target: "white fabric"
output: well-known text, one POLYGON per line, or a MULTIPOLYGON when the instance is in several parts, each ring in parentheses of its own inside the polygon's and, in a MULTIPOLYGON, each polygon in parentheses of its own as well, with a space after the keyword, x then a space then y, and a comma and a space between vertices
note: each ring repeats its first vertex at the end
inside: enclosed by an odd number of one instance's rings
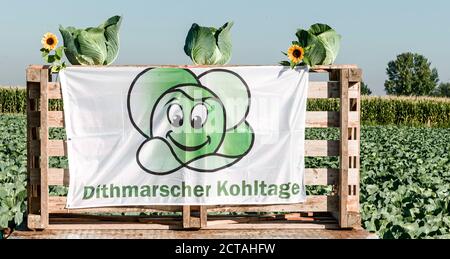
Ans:
MULTIPOLYGON (((169 113, 160 103, 152 119, 149 107, 140 109, 149 105, 140 91, 151 91, 153 81, 162 85, 160 74, 145 67, 70 67, 61 72, 60 76, 64 103, 64 112, 67 136, 70 178, 69 192, 67 202, 67 208, 83 208, 117 206, 163 205, 187 205, 287 204, 304 202, 306 198, 304 182, 304 140, 307 93, 309 75, 307 69, 299 68, 293 70, 281 66, 229 67, 199 77, 212 68, 189 68, 190 72, 196 76, 202 86, 219 99, 224 106, 225 126, 226 130, 236 125, 246 128, 241 118, 251 127, 246 134, 253 133, 253 146, 239 159, 222 156, 242 143, 245 150, 246 141, 230 142, 227 147, 218 147, 218 152, 202 158, 196 158, 186 164, 179 159, 186 159, 190 154, 180 157, 170 152, 177 148, 164 140, 165 134, 172 125, 167 122, 176 112, 176 107, 169 113), (247 102, 241 83, 246 82, 250 95, 247 117, 240 107, 247 102), (228 167, 212 172, 203 172, 197 168, 207 170, 218 168, 220 164, 228 167), (143 80, 144 70, 152 71, 148 78, 143 80), (153 133, 150 132, 149 121, 153 121, 153 133), (150 134, 160 134, 161 140, 150 134), (161 175, 151 173, 160 171, 161 175), (136 120, 133 126, 132 119, 136 120)), ((199 90, 198 86, 183 86, 182 91, 199 90)), ((168 94, 166 99, 172 95, 179 99, 184 97, 180 91, 168 94)), ((205 108, 201 107, 196 114, 205 117, 205 108)), ((184 118, 183 125, 190 128, 190 118, 184 118)), ((205 133, 193 141, 209 135, 205 133)), ((221 126, 219 118, 215 123, 221 126)), ((209 103, 217 104, 217 100, 209 103)), ((199 94, 205 97, 205 92, 199 94)))

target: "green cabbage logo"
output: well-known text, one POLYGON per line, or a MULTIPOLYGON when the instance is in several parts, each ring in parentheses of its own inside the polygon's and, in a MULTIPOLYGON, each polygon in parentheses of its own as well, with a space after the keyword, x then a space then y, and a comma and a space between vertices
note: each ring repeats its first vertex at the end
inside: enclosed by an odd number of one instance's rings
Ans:
POLYGON ((128 112, 132 124, 139 133, 147 139, 138 149, 136 155, 137 162, 144 171, 156 175, 165 175, 173 173, 182 168, 186 168, 199 172, 215 172, 233 165, 237 163, 250 152, 254 142, 254 134, 252 128, 246 120, 250 107, 250 91, 245 81, 236 73, 228 70, 220 69, 210 70, 198 76, 188 69, 172 68, 151 68, 143 71, 135 78, 128 92, 128 112))

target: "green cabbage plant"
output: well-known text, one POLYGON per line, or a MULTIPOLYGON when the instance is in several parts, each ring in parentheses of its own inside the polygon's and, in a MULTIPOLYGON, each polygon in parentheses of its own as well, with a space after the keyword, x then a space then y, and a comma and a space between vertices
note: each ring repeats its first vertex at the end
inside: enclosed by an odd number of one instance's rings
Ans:
POLYGON ((92 27, 85 29, 79 29, 72 27, 63 28, 61 25, 59 29, 62 35, 64 43, 66 57, 72 65, 108 65, 114 62, 118 55, 119 49, 119 33, 122 17, 118 16, 115 16, 110 18, 104 23, 97 27, 92 27))
MULTIPOLYGON (((319 23, 311 26, 309 30, 299 29, 296 34, 298 41, 291 42, 292 44, 301 46, 305 52, 302 62, 296 64, 289 61, 284 61, 280 62, 281 65, 294 67, 298 65, 301 66, 306 65, 310 66, 323 65, 329 65, 333 64, 339 52, 340 48, 341 36, 336 31, 326 24, 319 24, 319 23)), ((288 54, 283 52, 286 56, 288 54)))
POLYGON ((211 27, 202 27, 195 23, 192 26, 187 35, 184 50, 186 53, 196 65, 225 65, 231 60, 232 50, 231 33, 230 31, 233 25, 233 22, 228 22, 218 29, 211 27))
POLYGON ((333 29, 329 26, 325 24, 314 24, 307 30, 299 29, 296 34, 300 45, 306 49, 304 63, 311 66, 318 65, 328 65, 333 64, 339 52, 340 48, 341 36, 333 29))

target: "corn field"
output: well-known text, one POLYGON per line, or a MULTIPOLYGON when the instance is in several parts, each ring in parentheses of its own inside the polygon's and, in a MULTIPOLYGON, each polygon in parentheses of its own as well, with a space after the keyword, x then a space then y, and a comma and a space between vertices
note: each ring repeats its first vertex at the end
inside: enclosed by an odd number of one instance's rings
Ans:
MULTIPOLYGON (((386 97, 362 97, 362 112, 361 117, 363 125, 394 125, 436 127, 450 127, 450 98, 420 97, 395 97, 390 96, 386 97)), ((13 114, 22 114, 26 113, 26 89, 9 87, 10 88, 0 88, 0 113, 13 114)), ((308 101, 308 111, 339 111, 339 99, 314 99, 308 101)), ((50 100, 49 106, 50 110, 62 110, 62 101, 50 100)))

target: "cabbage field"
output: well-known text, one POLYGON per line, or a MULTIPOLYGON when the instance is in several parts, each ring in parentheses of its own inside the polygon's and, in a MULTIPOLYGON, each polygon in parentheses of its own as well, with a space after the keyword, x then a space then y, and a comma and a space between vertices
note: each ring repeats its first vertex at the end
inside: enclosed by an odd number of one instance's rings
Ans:
MULTIPOLYGON (((420 128, 389 126, 367 126, 362 128, 361 157, 361 209, 364 227, 371 232, 375 232, 382 238, 450 238, 450 128, 420 128)), ((26 209, 26 189, 25 185, 26 175, 26 120, 24 115, 0 115, 0 228, 13 227, 22 223, 24 213, 26 209)), ((337 129, 307 129, 307 139, 338 139, 339 133, 337 129)), ((338 158, 307 158, 307 167, 331 167, 338 168, 338 158)), ((310 188, 309 193, 313 194, 326 192, 330 188, 310 188)), ((62 195, 67 191, 63 188, 50 190, 56 195, 62 195)), ((51 135, 56 138, 60 138, 64 133, 56 131, 51 131, 51 135)), ((52 165, 64 165, 67 161, 51 160, 52 165)))

